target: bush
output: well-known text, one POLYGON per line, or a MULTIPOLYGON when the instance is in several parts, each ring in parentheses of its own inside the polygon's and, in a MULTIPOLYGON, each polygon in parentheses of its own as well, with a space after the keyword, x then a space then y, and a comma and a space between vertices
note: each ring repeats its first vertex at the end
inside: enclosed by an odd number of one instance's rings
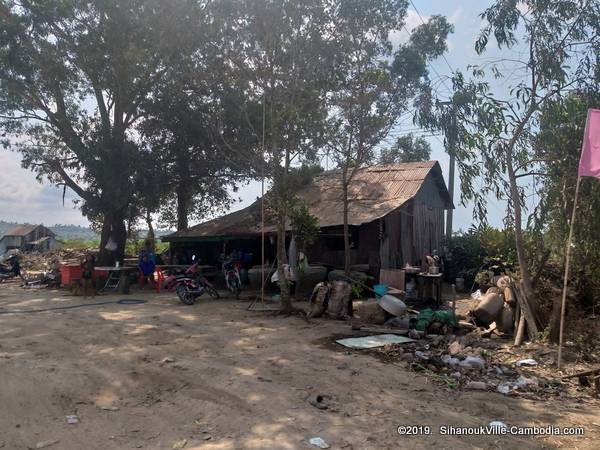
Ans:
POLYGON ((466 287, 472 286, 475 282, 478 274, 484 268, 498 274, 505 273, 512 270, 516 261, 516 253, 513 236, 510 230, 500 230, 489 226, 482 228, 472 228, 467 232, 454 236, 446 245, 445 273, 447 281, 452 282, 458 277, 464 278, 466 287))

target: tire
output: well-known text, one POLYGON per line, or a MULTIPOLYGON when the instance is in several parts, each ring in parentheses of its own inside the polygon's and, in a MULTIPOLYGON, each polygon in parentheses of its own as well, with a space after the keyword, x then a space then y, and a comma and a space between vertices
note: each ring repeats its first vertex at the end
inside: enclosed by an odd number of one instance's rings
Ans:
POLYGON ((176 289, 177 294, 182 303, 186 304, 187 305, 192 305, 195 303, 195 299, 193 295, 189 293, 188 289, 187 288, 184 284, 180 284, 176 289))
POLYGON ((220 297, 219 293, 218 292, 215 288, 210 286, 206 286, 205 289, 205 290, 211 297, 215 299, 219 299, 220 297))

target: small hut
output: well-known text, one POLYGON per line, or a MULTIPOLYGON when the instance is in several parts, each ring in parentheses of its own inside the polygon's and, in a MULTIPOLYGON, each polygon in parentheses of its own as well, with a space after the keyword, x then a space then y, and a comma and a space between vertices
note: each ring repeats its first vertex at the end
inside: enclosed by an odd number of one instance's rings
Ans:
MULTIPOLYGON (((381 268, 398 268, 407 263, 415 264, 421 261, 424 255, 436 250, 441 251, 444 231, 444 211, 453 207, 438 161, 388 164, 365 167, 358 170, 349 187, 349 217, 352 265, 368 264, 371 272, 376 273, 381 268)), ((214 264, 222 253, 234 250, 239 253, 243 262, 249 266, 261 263, 261 199, 243 209, 175 233, 162 237, 163 241, 170 242, 172 254, 186 259, 195 254, 208 264, 214 264)), ((323 172, 298 192, 298 198, 307 204, 311 214, 317 218, 320 228, 317 241, 308 252, 309 262, 337 268, 342 267, 344 262, 343 227, 343 204, 341 176, 338 170, 323 172)), ((275 256, 275 223, 271 215, 266 215, 264 231, 267 237, 265 248, 266 258, 272 262, 275 256)))

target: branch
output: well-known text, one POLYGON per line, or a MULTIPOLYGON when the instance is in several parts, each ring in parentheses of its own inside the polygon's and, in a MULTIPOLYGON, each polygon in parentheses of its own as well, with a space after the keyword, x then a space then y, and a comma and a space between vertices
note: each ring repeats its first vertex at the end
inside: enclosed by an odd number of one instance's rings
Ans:
POLYGON ((549 176, 549 174, 541 172, 526 172, 528 173, 524 173, 516 175, 515 174, 515 178, 519 178, 529 176, 549 176))
POLYGON ((93 195, 86 191, 73 180, 67 173, 62 166, 59 160, 54 159, 47 161, 48 166, 61 176, 65 184, 69 187, 78 195, 83 199, 87 201, 91 201, 95 198, 93 195))

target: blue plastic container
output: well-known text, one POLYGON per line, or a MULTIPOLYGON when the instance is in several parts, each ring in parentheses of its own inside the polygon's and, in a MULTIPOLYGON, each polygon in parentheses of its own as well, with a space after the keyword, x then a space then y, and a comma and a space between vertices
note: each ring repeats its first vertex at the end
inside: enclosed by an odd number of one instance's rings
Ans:
POLYGON ((387 294, 388 290, 388 285, 382 284, 378 284, 373 286, 373 289, 377 298, 380 298, 387 294))

